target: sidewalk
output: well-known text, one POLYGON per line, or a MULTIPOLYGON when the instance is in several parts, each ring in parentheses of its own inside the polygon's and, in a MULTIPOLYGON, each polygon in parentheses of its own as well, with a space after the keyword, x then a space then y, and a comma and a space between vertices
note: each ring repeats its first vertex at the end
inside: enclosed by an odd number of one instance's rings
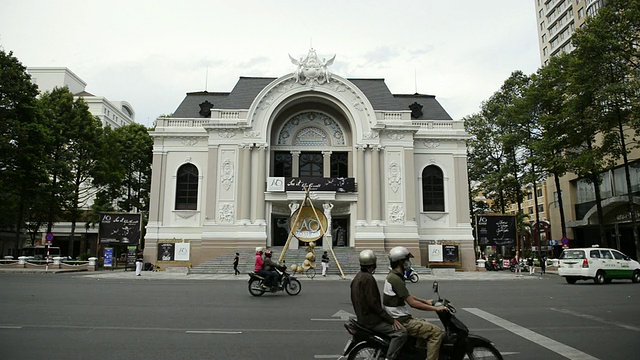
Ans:
MULTIPOLYGON (((232 274, 192 274, 188 275, 185 271, 176 270, 168 271, 143 271, 140 277, 135 276, 135 271, 113 270, 103 270, 92 272, 76 272, 68 270, 49 270, 49 271, 34 269, 0 269, 0 274, 5 273, 24 273, 57 274, 74 272, 74 276, 104 279, 160 280, 209 280, 248 281, 248 274, 242 274, 235 276, 232 274)), ((520 280, 541 279, 539 270, 533 276, 526 273, 518 275, 509 271, 492 271, 482 272, 476 271, 474 272, 447 272, 432 274, 419 273, 421 283, 424 281, 430 282, 437 280, 462 280, 485 281, 512 280, 520 280)), ((344 279, 338 275, 316 276, 312 279, 302 275, 294 276, 301 281, 351 281, 355 274, 346 274, 344 279)), ((387 272, 374 274, 374 277, 379 281, 384 281, 387 272)), ((552 273, 548 271, 545 276, 554 276, 558 273, 552 273)))

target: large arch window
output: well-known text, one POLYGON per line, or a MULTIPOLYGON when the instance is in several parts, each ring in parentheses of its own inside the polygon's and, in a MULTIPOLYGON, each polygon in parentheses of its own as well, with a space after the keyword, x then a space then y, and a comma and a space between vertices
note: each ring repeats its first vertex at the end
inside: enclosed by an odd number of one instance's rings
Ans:
POLYGON ((438 166, 430 165, 423 169, 422 174, 422 183, 423 211, 444 211, 444 179, 442 171, 438 166))
POLYGON ((180 167, 177 172, 176 193, 175 210, 197 210, 198 192, 198 170, 195 165, 188 163, 180 167))

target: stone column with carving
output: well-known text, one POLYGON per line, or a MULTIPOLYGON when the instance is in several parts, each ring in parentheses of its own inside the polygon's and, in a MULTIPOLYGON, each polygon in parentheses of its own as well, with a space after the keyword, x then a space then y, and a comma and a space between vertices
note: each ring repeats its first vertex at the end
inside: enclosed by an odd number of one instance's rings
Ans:
POLYGON ((301 152, 299 151, 291 151, 292 159, 292 177, 299 177, 299 160, 301 152))
POLYGON ((365 184, 364 163, 364 155, 365 147, 361 145, 356 145, 356 159, 357 173, 356 183, 358 186, 358 196, 357 221, 365 221, 365 197, 364 195, 367 189, 365 184))
POLYGON ((382 213, 381 198, 382 197, 381 186, 380 158, 382 148, 380 145, 376 145, 371 148, 372 166, 372 210, 372 219, 377 222, 383 219, 382 213))
POLYGON ((332 177, 331 176, 331 157, 332 151, 324 151, 322 152, 323 156, 323 177, 328 178, 332 177))
POLYGON ((252 144, 244 144, 242 147, 242 160, 239 168, 241 169, 240 186, 238 190, 241 199, 240 210, 240 216, 239 220, 246 221, 250 221, 251 201, 251 152, 252 144))
POLYGON ((325 233, 324 237, 325 241, 323 243, 323 248, 329 248, 333 246, 332 225, 332 218, 331 213, 332 209, 335 205, 327 202, 322 205, 324 210, 324 214, 327 219, 327 228, 325 229, 325 233))

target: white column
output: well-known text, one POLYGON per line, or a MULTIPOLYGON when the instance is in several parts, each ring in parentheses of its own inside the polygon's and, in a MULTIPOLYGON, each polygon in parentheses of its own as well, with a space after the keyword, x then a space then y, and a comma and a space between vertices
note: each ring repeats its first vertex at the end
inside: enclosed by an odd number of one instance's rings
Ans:
POLYGON ((328 178, 332 177, 331 176, 331 156, 332 152, 330 151, 324 151, 322 152, 323 156, 323 177, 328 178))
POLYGON ((256 176, 258 179, 258 189, 257 196, 255 200, 255 205, 257 209, 256 217, 258 222, 262 224, 263 220, 266 225, 265 210, 265 194, 267 173, 266 172, 266 156, 268 149, 268 144, 263 144, 259 146, 258 168, 258 172, 256 176))
POLYGON ((245 144, 242 148, 241 174, 242 174, 241 178, 240 187, 238 190, 240 195, 241 201, 240 217, 239 220, 250 221, 251 199, 251 185, 250 181, 251 177, 251 150, 252 144, 245 144))
POLYGON ((364 155, 365 177, 364 175, 365 185, 365 218, 367 223, 370 224, 372 221, 372 210, 373 184, 372 161, 372 150, 370 147, 365 150, 364 155))
POLYGON ((364 158, 365 146, 355 146, 356 154, 357 178, 356 177, 357 191, 357 221, 363 221, 366 219, 365 214, 365 194, 366 190, 365 177, 365 163, 364 158))
POLYGON ((299 177, 299 160, 301 152, 299 151, 291 151, 292 157, 292 177, 299 177))
POLYGON ((383 211, 381 204, 382 193, 381 192, 381 179, 380 166, 381 146, 377 145, 372 148, 371 152, 372 162, 372 196, 371 200, 372 204, 372 219, 375 221, 379 221, 385 217, 382 215, 383 211))

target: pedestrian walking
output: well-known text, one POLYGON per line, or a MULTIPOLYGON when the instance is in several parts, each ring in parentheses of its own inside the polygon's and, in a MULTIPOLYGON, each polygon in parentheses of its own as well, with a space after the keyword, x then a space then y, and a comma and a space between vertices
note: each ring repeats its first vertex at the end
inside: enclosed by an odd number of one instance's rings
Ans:
POLYGON ((541 272, 543 275, 546 274, 546 256, 543 255, 540 259, 541 272))
POLYGON ((532 275, 533 275, 535 270, 534 265, 534 261, 532 256, 530 256, 527 261, 527 264, 529 268, 529 274, 532 275))
POLYGON ((143 252, 142 250, 138 250, 136 254, 135 263, 135 272, 136 276, 141 276, 144 260, 143 256, 143 252))
POLYGON ((239 275, 240 273, 238 270, 239 258, 239 254, 240 253, 236 252, 234 257, 233 264, 234 271, 234 275, 239 275))
POLYGON ((324 251, 321 261, 322 261, 322 276, 326 276, 326 272, 329 265, 329 259, 327 251, 324 251))

